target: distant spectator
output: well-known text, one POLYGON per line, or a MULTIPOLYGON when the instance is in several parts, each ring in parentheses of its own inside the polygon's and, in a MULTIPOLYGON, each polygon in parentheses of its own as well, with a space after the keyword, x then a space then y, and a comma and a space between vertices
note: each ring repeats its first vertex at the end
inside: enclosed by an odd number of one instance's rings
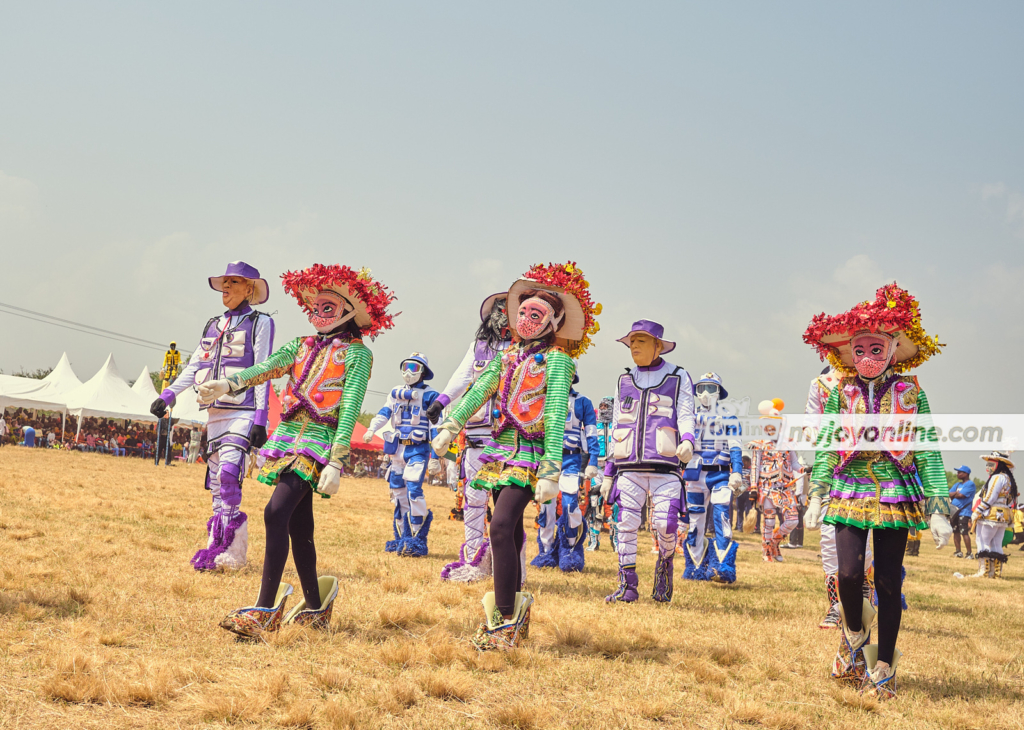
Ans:
POLYGON ((954 558, 960 558, 973 559, 970 534, 972 506, 976 492, 976 486, 970 478, 971 471, 968 466, 963 465, 956 470, 957 480, 948 488, 952 504, 952 515, 950 521, 953 528, 953 536, 955 548, 954 558), (966 556, 961 550, 961 536, 965 544, 966 556))
POLYGON ((23 440, 20 444, 27 447, 35 447, 35 437, 36 433, 34 427, 27 425, 22 428, 23 434, 23 440))

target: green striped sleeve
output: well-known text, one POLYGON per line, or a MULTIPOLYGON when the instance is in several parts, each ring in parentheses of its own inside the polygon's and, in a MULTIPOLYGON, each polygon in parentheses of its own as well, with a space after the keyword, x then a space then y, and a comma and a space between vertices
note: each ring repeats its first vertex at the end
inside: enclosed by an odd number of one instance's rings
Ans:
POLYGON ((537 472, 538 478, 557 480, 561 471, 565 423, 568 412, 568 398, 575 365, 567 355, 559 351, 548 351, 545 378, 544 426, 544 454, 537 472))
POLYGON ((354 340, 345 353, 345 385, 338 420, 338 424, 331 451, 331 462, 341 462, 348 457, 352 432, 364 399, 372 369, 372 352, 360 342, 354 340))
MULTIPOLYGON (((816 454, 811 476, 811 486, 810 495, 822 497, 826 496, 829 491, 834 471, 839 462, 839 456, 835 451, 819 450, 816 454)), ((832 392, 829 397, 824 410, 824 414, 838 414, 839 389, 838 385, 832 392)), ((834 422, 825 426, 819 435, 817 442, 819 448, 831 442, 834 426, 834 422)))
MULTIPOLYGON (((937 451, 920 451, 915 451, 914 460, 926 499, 926 512, 930 514, 937 512, 950 515, 950 503, 948 486, 941 454, 937 451)), ((930 406, 925 392, 921 390, 918 396, 917 408, 918 416, 931 416, 930 406)), ((934 441, 938 438, 934 431, 929 430, 925 440, 934 441)), ((924 418, 924 425, 930 426, 930 418, 924 418)))
POLYGON ((473 416, 492 395, 497 391, 500 378, 501 358, 497 356, 491 360, 467 393, 460 400, 440 428, 447 430, 456 435, 463 427, 468 419, 473 416))
POLYGON ((265 360, 228 378, 232 391, 236 392, 288 374, 292 369, 301 338, 296 338, 278 349, 265 360))

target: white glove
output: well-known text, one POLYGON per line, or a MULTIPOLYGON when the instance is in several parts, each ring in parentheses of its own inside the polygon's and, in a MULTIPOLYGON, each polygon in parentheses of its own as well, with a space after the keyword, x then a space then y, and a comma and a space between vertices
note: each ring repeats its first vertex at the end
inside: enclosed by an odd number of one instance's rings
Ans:
POLYGON ((338 492, 340 484, 340 468, 333 464, 328 464, 321 473, 318 484, 318 491, 323 494, 333 495, 338 492))
POLYGON ((557 482, 547 479, 538 479, 535 487, 534 496, 534 500, 541 504, 555 498, 559 493, 559 487, 557 482))
POLYGON ((447 453, 448 449, 453 437, 450 431, 444 430, 440 430, 430 444, 435 455, 439 457, 447 453))
POLYGON ((819 496, 814 496, 809 499, 804 517, 804 528, 810 530, 816 530, 820 528, 821 524, 822 500, 819 496))
POLYGON ((614 480, 613 478, 608 478, 602 480, 600 491, 601 496, 605 503, 607 503, 612 487, 614 480))
POLYGON ((595 478, 600 474, 599 470, 597 466, 587 466, 584 472, 584 475, 587 480, 591 480, 595 478))
POLYGON ((737 495, 743 491, 744 486, 741 474, 735 472, 730 474, 728 482, 729 488, 737 495))
POLYGON ((430 459, 428 462, 428 473, 431 475, 436 475, 440 474, 442 470, 440 461, 437 459, 430 459))
POLYGON ((364 443, 370 443, 374 437, 374 433, 369 430, 367 430, 364 435, 363 438, 364 443))
POLYGON ((677 448, 676 453, 676 457, 684 464, 688 463, 691 459, 693 455, 693 445, 689 440, 684 440, 677 448))
POLYGON ((215 380, 204 383, 198 387, 198 401, 202 404, 211 404, 216 400, 230 392, 230 386, 227 380, 215 380))
POLYGON ((947 516, 941 513, 936 512, 931 515, 930 522, 930 529, 937 549, 941 549, 948 544, 953 531, 951 525, 947 516))

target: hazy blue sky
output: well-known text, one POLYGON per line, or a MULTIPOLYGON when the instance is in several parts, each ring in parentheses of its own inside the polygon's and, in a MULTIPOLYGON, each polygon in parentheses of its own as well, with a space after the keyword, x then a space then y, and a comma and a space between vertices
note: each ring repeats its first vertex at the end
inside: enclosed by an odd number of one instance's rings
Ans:
MULTIPOLYGON (((802 409, 808 381, 822 366, 800 337, 813 313, 844 310, 894 278, 921 298, 925 327, 949 346, 918 372, 936 411, 1020 411, 1019 363, 1024 355, 1024 119, 1022 3, 514 3, 36 3, 5 3, 0 11, 0 301, 191 349, 205 320, 221 309, 205 278, 240 257, 259 267, 271 283, 280 341, 309 330, 307 322, 276 281, 281 271, 323 261, 369 267, 399 295, 397 328, 373 342, 375 390, 396 384, 398 359, 417 349, 429 354, 441 387, 470 340, 481 296, 506 286, 532 262, 574 259, 583 267, 605 309, 596 346, 580 361, 584 391, 596 398, 609 393, 629 354, 613 341, 638 317, 657 319, 680 344, 672 359, 697 374, 716 369, 734 395, 787 400, 789 411, 802 409)), ((48 366, 66 349, 80 378, 91 376, 112 350, 127 378, 159 363, 159 353, 0 315, 0 369, 48 366)))

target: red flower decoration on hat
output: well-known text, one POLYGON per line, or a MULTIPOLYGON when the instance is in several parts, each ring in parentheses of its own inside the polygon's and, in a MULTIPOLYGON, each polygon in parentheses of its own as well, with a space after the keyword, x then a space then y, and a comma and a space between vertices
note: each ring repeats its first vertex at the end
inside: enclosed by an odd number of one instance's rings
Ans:
POLYGON ((593 302, 590 292, 590 286, 582 271, 573 260, 562 264, 534 264, 522 277, 549 286, 559 288, 578 302, 584 317, 584 335, 582 339, 571 344, 567 351, 570 357, 576 358, 584 353, 592 343, 589 336, 599 331, 600 327, 596 319, 602 310, 602 304, 593 302))
POLYGON ((383 331, 393 328, 395 315, 387 313, 387 307, 397 298, 386 287, 372 278, 368 267, 357 271, 347 266, 335 264, 331 265, 316 264, 304 270, 284 272, 281 277, 285 291, 293 296, 304 310, 310 311, 302 296, 303 291, 337 290, 348 298, 355 298, 363 311, 355 317, 364 336, 374 338, 383 331))
POLYGON ((937 337, 928 336, 922 326, 919 304, 915 297, 894 282, 877 289, 875 300, 868 300, 857 305, 845 313, 831 316, 822 313, 815 316, 803 336, 803 340, 814 347, 822 360, 827 359, 839 371, 850 373, 851 369, 840 357, 836 344, 824 342, 825 337, 844 336, 849 337, 860 332, 870 332, 890 334, 899 333, 916 346, 917 350, 910 358, 896 362, 894 371, 901 373, 918 366, 940 351, 945 345, 939 342, 937 337))

